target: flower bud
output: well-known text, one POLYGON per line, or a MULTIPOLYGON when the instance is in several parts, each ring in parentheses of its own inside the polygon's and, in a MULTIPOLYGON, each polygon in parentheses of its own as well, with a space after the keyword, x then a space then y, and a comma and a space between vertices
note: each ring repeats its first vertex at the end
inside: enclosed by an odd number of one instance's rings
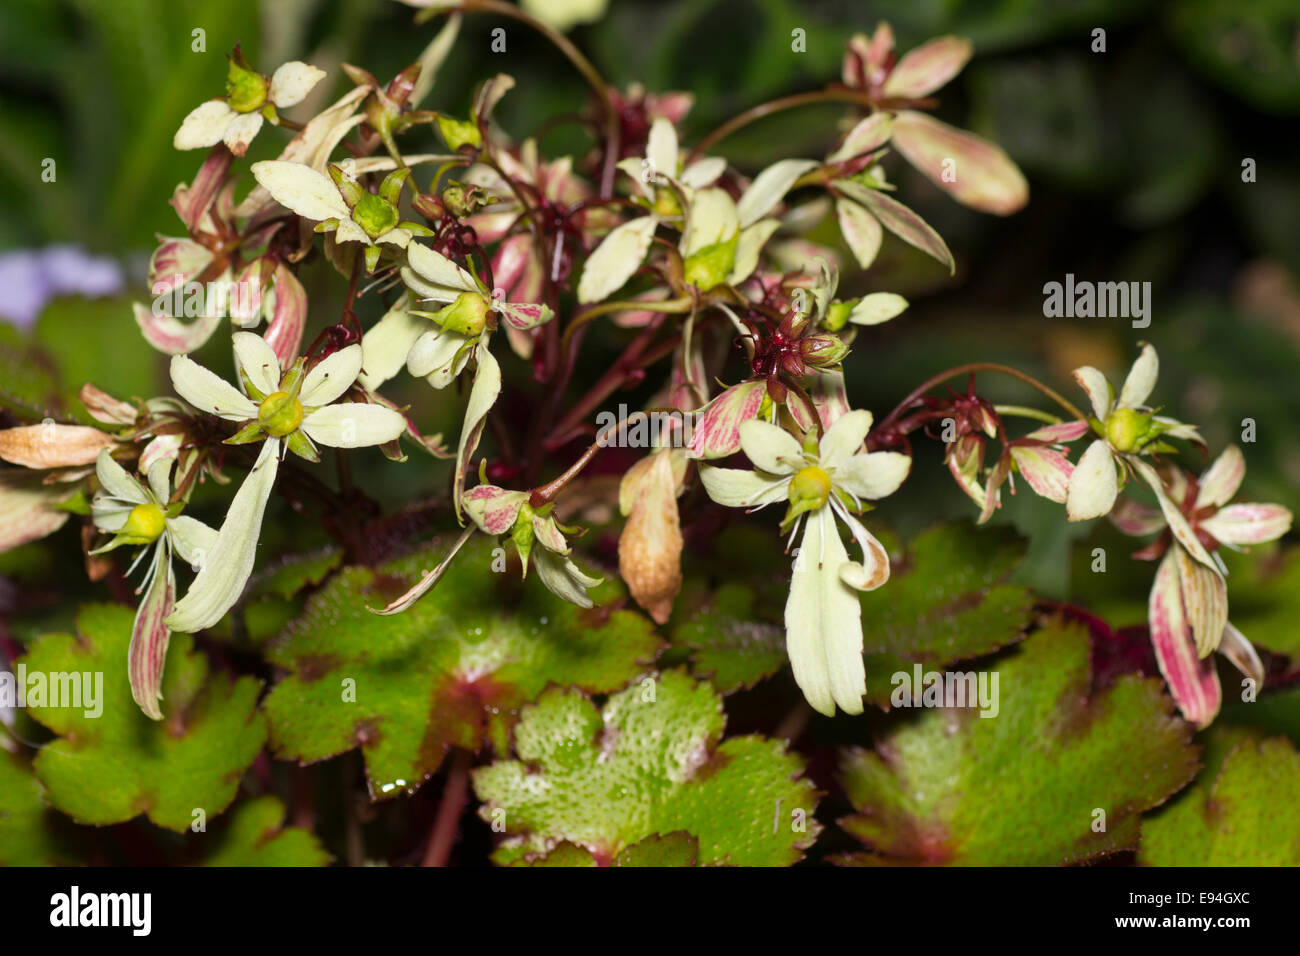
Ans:
POLYGON ((232 109, 240 113, 251 113, 261 108, 266 102, 269 86, 267 79, 250 68, 237 46, 229 59, 228 77, 226 83, 227 101, 232 109))
POLYGON ((459 183, 451 183, 441 191, 441 204, 456 216, 462 218, 470 215, 479 209, 492 203, 494 198, 482 188, 476 185, 467 186, 459 183))
POLYGON ((366 233, 371 239, 375 239, 394 228, 399 220, 398 212, 394 205, 378 195, 366 192, 361 198, 353 210, 353 219, 366 233))
POLYGON ((826 368, 839 364, 850 351, 849 347, 837 336, 828 334, 819 334, 804 338, 800 343, 800 355, 805 363, 816 368, 826 368))

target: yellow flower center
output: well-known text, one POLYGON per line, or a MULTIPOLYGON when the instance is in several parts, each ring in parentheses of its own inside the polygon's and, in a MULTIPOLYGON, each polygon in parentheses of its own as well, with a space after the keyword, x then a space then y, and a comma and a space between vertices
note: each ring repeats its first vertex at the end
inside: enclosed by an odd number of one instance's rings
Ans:
POLYGON ((801 511, 814 510, 825 505, 831 492, 831 480, 826 471, 817 466, 808 466, 801 469, 793 476, 789 489, 789 499, 792 505, 801 511))
POLYGON ((1150 415, 1143 413, 1131 408, 1121 408, 1114 411, 1107 419, 1105 423, 1106 438, 1115 450, 1122 453, 1132 452, 1138 448, 1150 422, 1150 415))
POLYGON ((296 431, 302 422, 303 408, 298 399, 288 393, 280 391, 269 395, 260 405, 258 411, 258 423, 267 434, 276 437, 284 437, 296 431))
POLYGON ((133 543, 145 544, 155 541, 165 530, 165 514, 158 505, 153 503, 145 503, 133 507, 119 533, 121 537, 129 539, 133 543))

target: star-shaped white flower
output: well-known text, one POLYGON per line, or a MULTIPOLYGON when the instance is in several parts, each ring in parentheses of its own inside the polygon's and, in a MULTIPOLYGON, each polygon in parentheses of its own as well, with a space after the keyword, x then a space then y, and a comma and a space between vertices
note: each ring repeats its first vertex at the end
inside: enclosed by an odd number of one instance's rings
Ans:
POLYGON ((234 336, 234 349, 248 395, 185 356, 174 356, 171 363, 172 383, 178 394, 195 407, 228 420, 246 424, 226 442, 233 444, 264 442, 256 462, 233 499, 215 543, 189 591, 165 621, 174 630, 192 632, 214 625, 237 600, 253 568, 261 522, 285 447, 308 460, 319 460, 314 442, 340 448, 371 446, 395 440, 407 428, 403 415, 380 404, 335 402, 355 381, 361 369, 361 347, 354 344, 331 354, 306 372, 301 359, 285 371, 270 346, 258 335, 242 331, 234 336))
POLYGON ((173 147, 179 150, 206 148, 223 141, 233 154, 242 157, 267 118, 278 124, 276 108, 287 108, 301 102, 326 73, 318 68, 299 61, 288 62, 279 67, 269 80, 250 69, 237 48, 230 57, 226 96, 205 102, 189 113, 174 136, 173 147))
POLYGON ((910 469, 910 457, 896 452, 859 453, 873 420, 870 412, 858 410, 845 413, 829 427, 819 442, 807 441, 803 447, 789 432, 759 419, 740 424, 741 448, 756 468, 752 471, 718 468, 701 464, 698 471, 712 500, 731 507, 756 508, 784 500, 790 502, 785 524, 792 526, 791 539, 803 524, 803 533, 785 611, 788 652, 796 681, 814 710, 833 716, 836 705, 850 714, 861 714, 866 690, 860 605, 854 590, 873 590, 888 581, 889 561, 885 549, 853 515, 868 501, 887 497, 899 487, 910 469), (864 552, 861 562, 850 561, 835 524, 836 516, 846 524, 864 552))
POLYGON ((128 667, 133 696, 144 713, 153 719, 160 720, 161 684, 170 631, 163 620, 171 611, 176 589, 171 555, 177 554, 190 565, 201 569, 216 543, 217 532, 196 519, 180 514, 183 502, 171 503, 170 479, 175 458, 157 458, 149 467, 145 483, 125 471, 104 448, 97 459, 96 472, 101 488, 92 502, 92 520, 99 530, 114 535, 110 542, 90 553, 98 554, 123 546, 143 546, 127 574, 149 553, 153 552, 142 588, 146 593, 137 611, 128 654, 128 667))

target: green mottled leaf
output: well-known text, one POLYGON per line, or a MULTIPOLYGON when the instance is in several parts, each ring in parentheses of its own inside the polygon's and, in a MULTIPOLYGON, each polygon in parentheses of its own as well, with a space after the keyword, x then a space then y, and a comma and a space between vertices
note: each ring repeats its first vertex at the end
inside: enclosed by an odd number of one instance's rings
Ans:
POLYGON ((287 556, 253 579, 249 589, 250 595, 259 597, 269 595, 288 600, 308 586, 319 584, 329 573, 341 564, 343 556, 342 550, 336 547, 329 547, 307 554, 287 556))
POLYGON ((928 709, 912 719, 899 717, 873 750, 851 749, 844 754, 842 780, 857 813, 840 821, 843 828, 867 845, 871 853, 847 858, 846 862, 981 865, 1055 865, 1072 863, 1137 846, 1140 812, 1157 805, 1193 777, 1197 763, 1189 726, 1173 715, 1172 703, 1161 691, 1159 681, 1124 675, 1105 691, 1089 694, 1089 640, 1082 627, 1052 625, 992 662, 990 674, 998 674, 999 710, 987 719, 976 709, 928 709), (1100 820, 1097 810, 1104 811, 1104 831, 1093 830, 1100 820))
POLYGON ((1164 810, 1143 821, 1139 863, 1155 866, 1300 866, 1300 817, 1295 812, 1292 797, 1300 791, 1300 755, 1286 738, 1260 739, 1244 738, 1232 748, 1215 774, 1209 768, 1192 788, 1164 810))
POLYGON ((498 863, 519 863, 550 852, 564 841, 585 849, 598 861, 637 865, 684 865, 691 855, 678 831, 697 840, 699 864, 789 865, 798 861, 821 829, 812 816, 817 799, 813 784, 802 777, 803 762, 777 741, 749 735, 720 742, 725 720, 716 692, 675 670, 612 695, 601 712, 583 693, 554 688, 524 712, 514 736, 519 761, 499 761, 472 774, 484 820, 503 820, 508 837, 493 856, 498 863), (646 837, 658 835, 666 839, 642 845, 646 837))
POLYGON ((743 687, 748 688, 781 669, 786 661, 783 627, 778 623, 780 619, 768 620, 754 610, 755 596, 753 588, 738 583, 720 586, 702 605, 692 607, 677 616, 672 639, 674 645, 681 645, 690 649, 693 672, 699 676, 708 676, 721 693, 727 694, 743 687))
POLYGON ((224 675, 210 674, 207 658, 195 652, 190 635, 172 635, 163 686, 163 720, 155 723, 143 714, 133 700, 127 676, 127 656, 134 610, 117 605, 87 605, 77 614, 77 635, 48 634, 35 641, 22 661, 28 673, 70 673, 102 675, 102 715, 87 717, 86 708, 36 706, 28 699, 29 714, 60 737, 43 748, 34 763, 37 775, 47 788, 50 804, 80 823, 102 825, 126 821, 142 813, 159 826, 182 832, 190 827, 195 809, 202 809, 211 820, 233 801, 241 775, 260 751, 266 736, 265 724, 256 710, 259 682, 246 677, 233 682, 224 675))
POLYGON ((869 700, 884 705, 892 692, 891 675, 901 671, 910 672, 915 662, 933 667, 990 653, 1019 639, 1029 621, 1034 599, 1025 588, 1004 583, 1023 558, 1023 544, 1013 533, 999 529, 977 529, 969 525, 945 525, 926 530, 913 541, 905 555, 892 554, 893 572, 886 586, 861 596, 869 700))
POLYGON ((587 612, 555 597, 536 580, 521 581, 514 573, 494 573, 492 543, 481 539, 468 544, 432 592, 405 613, 383 618, 366 609, 384 605, 442 559, 443 544, 377 568, 346 567, 309 598, 304 612, 268 650, 269 661, 289 672, 264 700, 274 750, 281 758, 312 762, 362 747, 371 795, 375 800, 415 790, 438 768, 449 746, 478 750, 488 744, 503 754, 519 708, 555 681, 599 694, 622 686, 652 661, 661 644, 647 618, 621 607, 625 600, 617 585, 608 583, 594 592, 601 605, 587 612))
POLYGON ((331 858, 311 832, 295 827, 284 827, 285 807, 275 796, 266 796, 241 803, 232 811, 226 827, 216 838, 214 851, 204 860, 204 865, 212 867, 310 867, 326 865, 331 858))
POLYGON ((16 756, 0 751, 0 866, 41 866, 64 865, 76 861, 65 841, 60 840, 54 829, 55 815, 42 800, 43 787, 31 772, 16 756))

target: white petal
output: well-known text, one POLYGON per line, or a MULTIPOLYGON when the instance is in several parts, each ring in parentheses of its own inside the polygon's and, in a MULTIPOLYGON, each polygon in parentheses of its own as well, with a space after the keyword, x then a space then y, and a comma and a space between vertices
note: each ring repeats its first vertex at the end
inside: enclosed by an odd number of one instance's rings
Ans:
POLYGON ((395 227, 380 235, 375 241, 378 243, 387 243, 404 249, 408 246, 412 238, 412 234, 409 230, 399 227, 395 227))
POLYGON ((474 349, 477 366, 467 405, 458 446, 454 488, 454 502, 458 518, 461 512, 461 502, 466 474, 480 438, 488 413, 500 395, 502 382, 499 365, 483 341, 474 349))
POLYGON ((740 226, 745 227, 753 224, 768 214, 784 197, 796 180, 805 173, 819 165, 816 160, 788 159, 779 161, 760 172, 742 196, 737 205, 740 226))
POLYGON ((1114 504, 1118 494, 1118 480, 1115 461, 1109 446, 1104 440, 1095 440, 1080 458, 1071 475, 1067 496, 1067 516, 1070 521, 1087 520, 1108 513, 1114 504))
POLYGON ((743 451, 757 469, 777 475, 790 475, 804 466, 805 460, 800 444, 790 433, 779 427, 758 419, 751 419, 741 423, 738 430, 743 451))
POLYGON ((262 127, 264 120, 260 112, 240 114, 230 121, 225 130, 223 141, 231 152, 237 156, 244 156, 248 146, 262 127))
POLYGON ((155 459, 149 467, 147 473, 147 481, 154 500, 158 504, 165 508, 170 497, 170 476, 173 463, 172 459, 155 459))
POLYGON ((878 500, 888 496, 898 489, 909 473, 911 462, 910 456, 896 452, 881 451, 855 455, 836 467, 833 476, 833 484, 846 490, 856 497, 868 500, 878 500))
POLYGON ((172 357, 170 368, 171 379, 176 392, 189 403, 199 409, 232 421, 248 420, 257 417, 257 406, 232 385, 186 356, 178 355, 172 357))
POLYGON ((443 255, 422 244, 408 245, 407 254, 410 270, 403 269, 403 277, 407 284, 422 297, 447 302, 454 301, 461 293, 481 291, 473 275, 443 255), (413 272, 417 281, 413 283, 408 278, 408 271, 413 272))
POLYGON ((738 233, 740 225, 736 203, 726 191, 720 188, 709 188, 698 191, 692 200, 686 220, 685 230, 680 242, 680 251, 685 258, 707 247, 729 239, 738 233))
POLYGON ((841 580, 838 569, 849 560, 827 507, 808 514, 785 610, 786 644, 795 679, 813 709, 833 717, 836 704, 850 715, 863 712, 862 698, 866 691, 862 649, 861 608, 856 593, 841 580))
POLYGON ((589 257, 584 265, 578 289, 579 303, 588 303, 601 301, 623 286, 635 271, 640 268, 652 241, 658 222, 652 215, 630 220, 611 231, 589 257))
POLYGON ((340 403, 325 406, 307 414, 300 427, 314 441, 334 447, 349 448, 372 446, 397 439, 405 430, 406 422, 401 414, 382 405, 363 403, 340 403))
POLYGON ((657 174, 664 174, 675 179, 678 174, 677 164, 678 158, 678 141, 675 129, 670 121, 661 117, 655 120, 648 135, 646 151, 646 158, 651 164, 650 172, 657 174))
POLYGON ((219 532, 200 521, 184 514, 175 518, 167 519, 166 525, 177 554, 194 569, 201 569, 214 548, 219 532))
POLYGON ((408 356, 417 340, 430 329, 430 321, 418 316, 412 316, 407 310, 410 304, 404 299, 396 304, 373 326, 365 332, 361 345, 363 371, 358 378, 359 384, 368 389, 373 389, 395 376, 407 362, 408 356))
POLYGON ((1111 388, 1104 375, 1098 370, 1090 366, 1084 366, 1074 370, 1073 374, 1076 380, 1088 395, 1095 415, 1098 419, 1105 420, 1110 413, 1112 403, 1111 388))
POLYGON ((280 66, 272 76, 268 94, 270 100, 276 107, 287 108, 301 102, 316 84, 327 75, 325 71, 300 61, 291 61, 280 66))
POLYGON ((847 320, 854 324, 869 326, 883 323, 902 313, 908 306, 907 300, 900 295, 882 292, 865 295, 851 311, 847 320))
POLYGON ((238 601, 253 568, 263 515, 273 487, 278 467, 280 442, 273 438, 265 441, 256 463, 233 498, 228 512, 210 552, 186 595, 177 604, 164 623, 174 631, 193 632, 212 626, 238 601))
POLYGON ((883 230, 879 220, 859 204, 846 199, 838 199, 834 205, 841 232, 860 267, 864 269, 869 268, 876 259, 883 240, 883 230))
POLYGON ((757 507, 786 499, 789 477, 775 479, 759 475, 751 470, 722 468, 701 464, 698 467, 700 477, 710 498, 719 504, 729 507, 757 507))
POLYGON ((819 460, 822 468, 837 468, 859 452, 873 423, 873 417, 870 411, 858 409, 848 412, 840 416, 825 432, 819 444, 819 460))
POLYGON ((278 161, 264 161, 252 164, 251 169, 256 179, 280 205, 308 219, 319 221, 334 218, 350 220, 350 212, 338 189, 327 176, 301 163, 278 161))
POLYGON ((356 222, 349 218, 341 218, 333 234, 334 243, 360 242, 364 245, 372 245, 370 237, 356 222))
POLYGON ((445 387, 464 366, 470 349, 466 348, 470 340, 465 336, 436 328, 421 335, 412 346, 407 359, 407 372, 416 377, 435 377, 431 383, 436 388, 445 387))
POLYGON ((879 588, 889 579, 890 565, 888 554, 883 546, 839 501, 833 501, 833 510, 847 525, 863 552, 862 562, 846 561, 838 570, 842 581, 856 590, 869 591, 879 588))
POLYGON ((101 485, 110 496, 135 504, 143 504, 150 501, 141 484, 114 460, 107 449, 102 449, 96 461, 96 475, 101 485))
POLYGON ((1223 506, 1235 495, 1240 486, 1245 474, 1245 466, 1244 457, 1239 447, 1234 444, 1228 446, 1200 478, 1198 494, 1195 504, 1198 509, 1208 505, 1223 506))
POLYGON ((570 558, 542 548, 533 551, 533 563, 544 585, 559 597, 580 607, 589 608, 593 607, 593 602, 586 592, 586 588, 593 587, 600 583, 602 579, 590 577, 580 570, 570 558))
POLYGON ((780 222, 775 219, 766 219, 740 230, 732 268, 726 279, 729 284, 736 285, 748 278, 756 270, 763 247, 780 226, 780 222))
POLYGON ((1229 505, 1201 523, 1201 527, 1224 544, 1239 546, 1269 542, 1278 539, 1290 529, 1293 516, 1289 510, 1278 504, 1240 503, 1229 505))
POLYGON ((300 394, 300 400, 304 406, 312 407, 326 405, 341 396, 356 380, 362 366, 363 350, 361 344, 352 344, 333 353, 320 362, 304 377, 300 394))
MULTIPOLYGON (((1165 491, 1163 483, 1155 469, 1145 461, 1129 456, 1128 460, 1135 472, 1153 491, 1170 530, 1176 540, 1200 563, 1217 572, 1217 566, 1191 527, 1187 519, 1165 491)), ((1216 643, 1219 635, 1215 635, 1216 643)))
POLYGON ((279 390, 281 371, 278 359, 274 352, 261 336, 250 332, 236 332, 233 337, 233 348, 240 369, 247 375, 253 386, 264 394, 269 395, 279 390))
POLYGON ((892 116, 889 112, 882 111, 873 113, 858 123, 846 136, 841 146, 827 157, 827 162, 836 163, 877 149, 889 140, 892 132, 892 116))
POLYGON ((1145 344, 1139 357, 1132 367, 1122 387, 1119 399, 1119 405, 1125 407, 1134 407, 1144 405, 1155 386, 1158 375, 1158 358, 1155 350, 1150 344, 1145 344))
POLYGON ((691 189, 699 189, 712 185, 726 170, 726 160, 720 157, 704 157, 692 163, 682 172, 681 183, 691 189))
POLYGON ((238 116, 223 99, 207 101, 190 112, 185 118, 173 138, 173 147, 178 150, 187 150, 211 147, 221 141, 229 124, 238 116))

